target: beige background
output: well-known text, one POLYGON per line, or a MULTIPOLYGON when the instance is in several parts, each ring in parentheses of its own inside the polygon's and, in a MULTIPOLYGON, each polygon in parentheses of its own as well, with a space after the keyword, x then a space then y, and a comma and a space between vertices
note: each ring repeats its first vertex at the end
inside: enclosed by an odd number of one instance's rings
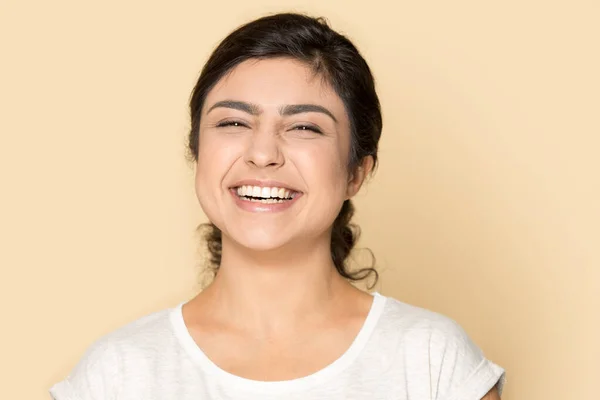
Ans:
POLYGON ((204 220, 193 193, 192 170, 184 161, 188 97, 200 69, 213 46, 237 25, 268 12, 292 9, 327 16, 334 27, 354 39, 373 68, 383 106, 385 125, 381 147, 381 166, 375 178, 357 198, 357 220, 363 227, 362 245, 375 251, 382 276, 379 292, 449 315, 461 324, 489 357, 509 371, 505 400, 597 399, 600 349, 600 161, 599 8, 596 1, 533 2, 301 1, 285 3, 278 1, 101 1, 55 1, 1 1, 0 148, 1 199, 0 216, 0 314, 2 319, 0 357, 3 399, 46 399, 48 386, 65 376, 93 340, 127 322, 188 298, 197 288, 199 256, 195 226, 204 220))

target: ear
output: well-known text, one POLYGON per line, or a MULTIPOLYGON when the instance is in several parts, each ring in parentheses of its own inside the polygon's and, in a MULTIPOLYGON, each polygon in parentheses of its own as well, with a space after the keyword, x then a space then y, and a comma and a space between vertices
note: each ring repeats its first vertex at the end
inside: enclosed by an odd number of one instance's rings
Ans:
POLYGON ((374 160, 372 156, 366 156, 351 174, 350 174, 347 187, 347 192, 346 194, 348 200, 358 193, 365 179, 369 174, 372 170, 374 165, 374 160))

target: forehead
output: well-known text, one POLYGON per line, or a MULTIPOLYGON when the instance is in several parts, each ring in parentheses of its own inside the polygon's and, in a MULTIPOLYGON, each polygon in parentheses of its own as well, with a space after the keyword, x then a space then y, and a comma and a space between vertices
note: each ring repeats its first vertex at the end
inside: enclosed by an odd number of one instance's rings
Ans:
POLYGON ((287 58, 274 58, 272 59, 253 59, 242 62, 222 78, 208 94, 204 106, 206 107, 217 101, 228 100, 246 101, 257 104, 263 107, 310 103, 325 106, 341 118, 345 113, 343 102, 321 74, 315 74, 311 67, 299 61, 287 58))

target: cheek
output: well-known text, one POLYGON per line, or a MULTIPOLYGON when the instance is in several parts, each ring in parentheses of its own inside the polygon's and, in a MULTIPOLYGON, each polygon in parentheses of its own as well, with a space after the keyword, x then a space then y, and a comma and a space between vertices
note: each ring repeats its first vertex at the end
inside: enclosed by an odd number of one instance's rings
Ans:
POLYGON ((316 146, 307 148, 301 154, 297 154, 298 166, 301 170, 309 189, 309 193, 315 200, 324 202, 323 204, 331 204, 332 207, 337 207, 335 204, 340 198, 345 196, 347 176, 347 158, 342 153, 342 151, 336 143, 320 143, 316 146))
POLYGON ((209 132, 201 136, 199 143, 198 160, 197 164, 198 170, 198 179, 202 178, 204 180, 212 182, 217 180, 221 181, 234 161, 239 157, 240 151, 240 141, 232 137, 218 135, 213 132, 209 132))
POLYGON ((228 143, 215 135, 207 134, 199 140, 198 160, 196 166, 195 186, 198 199, 203 209, 207 215, 218 211, 217 203, 219 196, 225 191, 223 180, 233 164, 238 157, 238 146, 231 142, 228 143))

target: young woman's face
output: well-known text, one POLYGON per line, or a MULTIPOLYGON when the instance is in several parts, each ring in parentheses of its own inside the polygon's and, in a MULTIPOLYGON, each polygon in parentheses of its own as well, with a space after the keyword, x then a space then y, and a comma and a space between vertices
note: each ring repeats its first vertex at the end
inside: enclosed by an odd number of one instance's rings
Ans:
POLYGON ((329 231, 345 199, 354 195, 362 182, 351 179, 347 168, 350 148, 350 134, 349 121, 342 101, 321 76, 315 76, 311 69, 299 62, 290 59, 278 58, 263 60, 249 60, 238 65, 209 92, 203 107, 199 135, 199 149, 196 176, 196 192, 202 207, 209 219, 231 240, 245 247, 256 250, 276 249, 291 243, 303 241, 309 243, 319 238, 329 238, 329 231))

